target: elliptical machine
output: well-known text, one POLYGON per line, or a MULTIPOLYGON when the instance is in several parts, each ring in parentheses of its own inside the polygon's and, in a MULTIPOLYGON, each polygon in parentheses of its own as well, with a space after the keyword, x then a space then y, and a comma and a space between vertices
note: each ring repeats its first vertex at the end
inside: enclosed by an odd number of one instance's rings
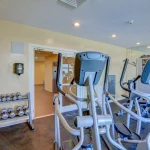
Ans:
MULTIPOLYGON (((125 98, 125 102, 121 104, 124 106, 127 107, 129 106, 130 99, 130 96, 131 90, 136 89, 136 83, 141 77, 141 75, 139 75, 135 78, 132 80, 128 80, 128 82, 123 82, 126 70, 127 70, 127 67, 129 63, 129 59, 126 59, 124 65, 120 79, 120 84, 121 88, 127 92, 129 93, 127 95, 123 94, 121 96, 125 98)), ((117 112, 116 113, 117 116, 123 116, 125 113, 122 109, 117 112)), ((143 105, 143 100, 142 103, 143 105)))
MULTIPOLYGON (((128 87, 125 87, 125 83, 124 85, 123 81, 125 74, 129 61, 129 59, 126 59, 124 65, 121 76, 120 81, 120 86, 121 86, 123 90, 127 91, 129 93, 129 97, 126 102, 122 104, 124 106, 132 111, 133 111, 139 115, 140 117, 144 117, 149 116, 150 100, 150 94, 144 93, 140 91, 137 91, 135 87, 136 82, 141 78, 141 75, 139 75, 133 80, 128 83, 128 87)), ((127 114, 127 120, 126 125, 129 129, 130 127, 130 120, 132 119, 136 119, 137 121, 136 132, 136 134, 140 135, 141 127, 141 125, 142 121, 137 119, 129 114, 127 114)), ((121 109, 119 113, 117 113, 118 116, 123 114, 127 112, 122 109, 121 109)))
MULTIPOLYGON (((110 93, 106 92, 106 94, 116 105, 127 113, 127 126, 121 123, 117 124, 115 124, 115 128, 117 133, 118 133, 118 139, 117 139, 120 144, 125 143, 131 143, 138 144, 137 146, 137 150, 150 150, 150 132, 148 135, 146 139, 145 140, 141 140, 140 136, 137 133, 139 133, 140 129, 141 122, 150 123, 150 119, 142 117, 140 113, 138 112, 136 113, 132 111, 133 102, 135 102, 135 104, 139 111, 140 110, 139 105, 138 98, 136 97, 141 97, 148 100, 150 99, 150 94, 143 93, 139 91, 135 90, 131 90, 130 97, 131 97, 129 107, 127 108, 123 106, 123 105, 118 102, 117 101, 117 100, 113 98, 110 93), (136 133, 133 132, 129 129, 129 126, 131 114, 134 118, 138 119, 137 120, 137 126, 136 133)), ((150 60, 149 60, 146 65, 143 71, 141 78, 141 82, 144 84, 150 84, 150 60)))
POLYGON ((74 81, 80 86, 89 86, 90 91, 89 98, 88 100, 79 98, 75 95, 72 92, 70 95, 66 93, 61 89, 61 85, 59 80, 60 78, 61 64, 62 58, 62 54, 58 54, 57 80, 56 82, 59 93, 66 97, 67 98, 72 102, 77 105, 78 110, 78 114, 75 119, 75 125, 77 129, 70 127, 63 115, 62 116, 61 111, 59 107, 59 100, 58 96, 54 96, 55 112, 55 133, 54 150, 76 150, 80 149, 97 150, 102 150, 101 145, 101 141, 100 136, 104 134, 106 134, 106 136, 109 142, 113 145, 119 149, 124 150, 126 149, 120 144, 113 139, 110 134, 110 127, 113 123, 112 114, 107 114, 107 111, 105 99, 105 94, 103 94, 103 99, 101 102, 96 95, 95 97, 96 93, 94 89, 94 86, 98 83, 105 68, 105 78, 103 88, 104 91, 106 91, 106 86, 109 68, 109 64, 110 60, 109 56, 106 55, 98 52, 80 52, 82 53, 77 53, 75 58, 74 77, 74 81), (73 141, 69 141, 68 145, 72 146, 71 147, 65 149, 63 142, 61 142, 60 129, 60 122, 67 131, 71 134, 78 137, 79 140, 77 144, 75 145, 73 141), (91 130, 91 140, 90 147, 83 144, 85 136, 85 129, 88 128, 91 130), (88 112, 90 112, 85 115, 83 115, 83 103, 86 103, 88 112), (96 105, 100 106, 101 112, 102 113, 98 114, 97 115, 96 109, 96 105))
MULTIPOLYGON (((139 120, 150 122, 150 120, 147 121, 145 118, 140 117, 136 114, 130 110, 126 108, 119 103, 106 91, 106 87, 109 68, 110 59, 107 55, 96 52, 84 52, 76 54, 74 73, 74 80, 78 85, 83 86, 89 86, 90 92, 88 101, 79 98, 75 95, 73 93, 70 95, 66 93, 61 89, 61 85, 59 81, 60 77, 61 66, 62 56, 60 53, 58 58, 57 77, 57 83, 58 91, 72 102, 76 104, 78 108, 78 114, 75 119, 75 125, 77 129, 70 127, 63 115, 61 113, 59 106, 59 100, 58 96, 54 96, 55 112, 55 133, 54 150, 79 150, 79 149, 102 150, 101 145, 101 141, 100 136, 106 134, 107 139, 111 144, 119 149, 123 150, 127 150, 122 144, 122 142, 130 142, 135 143, 133 142, 139 143, 137 150, 149 150, 150 148, 149 144, 150 138, 150 134, 144 141, 138 140, 129 140, 127 135, 131 136, 130 130, 124 125, 120 127, 115 124, 116 130, 120 137, 119 137, 117 141, 111 137, 110 132, 110 127, 112 124, 112 129, 114 129, 114 124, 113 117, 110 105, 106 95, 110 97, 115 104, 124 110, 129 114, 134 116, 139 120), (63 142, 61 142, 60 129, 60 122, 67 131, 71 134, 78 137, 79 140, 76 146, 73 141, 71 142, 69 141, 70 148, 63 147, 63 142), (96 96, 95 86, 99 81, 102 73, 105 67, 105 75, 103 89, 102 102, 96 96), (91 140, 90 147, 83 145, 85 135, 84 132, 86 128, 90 128, 91 132, 91 140), (89 114, 84 116, 82 106, 83 103, 86 103, 89 114), (96 109, 96 104, 100 107, 101 111, 100 114, 97 114, 96 109)), ((150 66, 150 61, 148 65, 150 66)), ((150 67, 149 69, 150 72, 150 67)))

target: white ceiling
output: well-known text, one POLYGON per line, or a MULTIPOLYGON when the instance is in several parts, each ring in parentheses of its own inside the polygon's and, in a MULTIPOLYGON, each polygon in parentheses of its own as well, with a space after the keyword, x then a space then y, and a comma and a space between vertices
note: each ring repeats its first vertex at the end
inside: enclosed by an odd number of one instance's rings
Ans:
POLYGON ((0 19, 11 21, 32 26, 41 28, 55 31, 67 34, 85 38, 93 40, 107 43, 119 46, 128 48, 135 47, 137 42, 139 42, 143 45, 150 45, 150 0, 88 0, 77 8, 70 7, 57 0, 0 0, 0 19), (79 21, 81 25, 80 28, 74 28, 71 24, 75 21, 79 21), (127 22, 130 20, 134 20, 134 22, 131 26, 127 22), (116 34, 118 38, 111 38, 111 34, 116 34))

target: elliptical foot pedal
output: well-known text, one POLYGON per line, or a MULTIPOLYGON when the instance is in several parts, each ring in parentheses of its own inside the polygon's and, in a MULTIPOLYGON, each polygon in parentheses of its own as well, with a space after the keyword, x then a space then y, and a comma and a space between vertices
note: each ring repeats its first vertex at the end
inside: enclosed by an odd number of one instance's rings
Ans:
POLYGON ((62 144, 62 150, 71 150, 75 147, 75 143, 71 140, 65 140, 67 141, 63 141, 62 144))
POLYGON ((141 137, 137 134, 134 132, 132 132, 132 135, 130 139, 133 140, 141 140, 141 137))
POLYGON ((115 126, 116 132, 123 136, 123 138, 127 137, 125 138, 131 138, 132 134, 132 132, 122 123, 119 123, 115 124, 115 126))

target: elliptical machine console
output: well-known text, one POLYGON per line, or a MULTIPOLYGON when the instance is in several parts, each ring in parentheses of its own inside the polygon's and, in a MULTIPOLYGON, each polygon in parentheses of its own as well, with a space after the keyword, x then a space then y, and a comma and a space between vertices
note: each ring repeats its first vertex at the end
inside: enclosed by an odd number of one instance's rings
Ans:
POLYGON ((105 66, 108 56, 97 52, 81 52, 83 53, 78 53, 75 58, 74 76, 74 77, 76 84, 80 85, 81 86, 86 86, 86 84, 85 79, 90 76, 89 75, 93 74, 95 75, 93 79, 93 84, 96 85, 99 81, 105 66))
POLYGON ((141 81, 143 84, 150 84, 150 60, 148 60, 145 66, 142 74, 141 81))

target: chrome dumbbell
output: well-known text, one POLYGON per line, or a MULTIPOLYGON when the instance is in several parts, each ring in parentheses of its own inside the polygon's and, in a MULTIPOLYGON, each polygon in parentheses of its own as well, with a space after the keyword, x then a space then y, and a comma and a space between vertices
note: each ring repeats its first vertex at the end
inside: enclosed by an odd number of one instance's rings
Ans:
POLYGON ((14 93, 11 94, 11 98, 13 101, 17 100, 16 94, 14 93))
POLYGON ((1 101, 4 102, 6 101, 6 95, 2 94, 1 97, 1 101))
POLYGON ((1 112, 1 118, 5 120, 9 117, 8 116, 7 109, 2 109, 1 112))
POLYGON ((11 94, 6 94, 6 101, 10 101, 11 100, 10 95, 11 94))
POLYGON ((10 108, 7 110, 8 114, 9 119, 10 118, 14 118, 15 116, 15 114, 13 108, 10 108))
POLYGON ((24 105, 22 108, 23 110, 25 115, 29 115, 30 111, 29 113, 29 109, 28 106, 24 105))
POLYGON ((18 106, 16 109, 17 115, 21 117, 25 114, 24 113, 23 110, 21 106, 18 106))
POLYGON ((21 93, 19 92, 17 92, 16 95, 17 100, 21 100, 22 98, 21 93))

